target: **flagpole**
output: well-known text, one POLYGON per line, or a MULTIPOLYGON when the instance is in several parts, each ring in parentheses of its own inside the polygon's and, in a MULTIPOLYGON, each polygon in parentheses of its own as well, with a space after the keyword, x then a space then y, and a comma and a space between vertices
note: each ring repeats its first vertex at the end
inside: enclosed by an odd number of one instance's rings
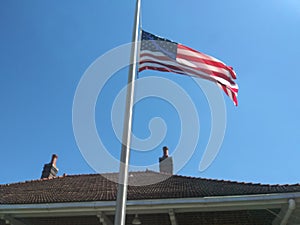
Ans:
POLYGON ((122 142, 121 155, 118 189, 116 205, 116 209, 115 220, 114 225, 125 225, 126 213, 127 190, 128 184, 128 172, 130 152, 131 134, 132 126, 133 104, 134 96, 135 82, 137 70, 136 62, 138 61, 137 56, 139 31, 140 5, 140 0, 136 0, 136 5, 134 23, 132 38, 132 43, 130 60, 130 64, 128 76, 128 80, 126 101, 126 105, 124 118, 123 137, 122 142))

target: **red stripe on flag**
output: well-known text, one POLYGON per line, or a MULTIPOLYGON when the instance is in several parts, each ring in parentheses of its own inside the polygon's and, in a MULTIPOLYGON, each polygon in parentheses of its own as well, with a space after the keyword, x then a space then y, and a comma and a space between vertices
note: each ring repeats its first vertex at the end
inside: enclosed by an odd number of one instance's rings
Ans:
MULTIPOLYGON (((158 48, 151 46, 144 45, 140 53, 139 72, 146 70, 153 70, 165 72, 170 72, 197 77, 208 80, 214 82, 231 98, 235 105, 238 104, 237 100, 238 88, 237 84, 233 80, 236 79, 236 75, 232 67, 226 65, 221 61, 215 58, 183 45, 179 44, 175 45, 175 48, 177 45, 176 54, 176 60, 168 56, 174 54, 174 43, 167 40, 164 40, 169 43, 165 44, 167 45, 162 45, 158 48), (171 48, 168 44, 172 43, 171 48)), ((156 36, 152 35, 153 41, 155 41, 156 36)), ((156 40, 159 40, 158 36, 156 40)))
POLYGON ((216 59, 205 54, 180 44, 178 44, 178 50, 179 48, 177 55, 178 58, 186 59, 187 60, 196 62, 200 62, 204 64, 214 66, 221 69, 224 69, 229 72, 232 78, 235 79, 236 79, 236 75, 234 72, 232 67, 226 65, 220 61, 216 61, 216 59), (196 57, 196 56, 192 54, 192 55, 181 54, 180 51, 180 49, 184 49, 185 50, 190 51, 197 54, 201 56, 202 57, 196 57))

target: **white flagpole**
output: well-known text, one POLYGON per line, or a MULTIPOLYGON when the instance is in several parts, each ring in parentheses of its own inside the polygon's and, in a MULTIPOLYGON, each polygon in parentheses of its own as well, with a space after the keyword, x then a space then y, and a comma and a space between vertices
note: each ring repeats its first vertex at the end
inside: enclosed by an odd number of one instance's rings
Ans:
POLYGON ((118 191, 116 205, 116 209, 115 220, 114 225, 125 225, 126 213, 127 190, 128 182, 128 172, 130 152, 131 136, 132 124, 133 106, 135 83, 137 68, 136 63, 138 58, 137 58, 139 30, 140 14, 140 0, 136 0, 136 5, 134 23, 132 38, 131 56, 130 61, 131 64, 129 68, 128 81, 127 91, 126 104, 124 119, 123 135, 121 152, 121 156, 119 178, 118 191))

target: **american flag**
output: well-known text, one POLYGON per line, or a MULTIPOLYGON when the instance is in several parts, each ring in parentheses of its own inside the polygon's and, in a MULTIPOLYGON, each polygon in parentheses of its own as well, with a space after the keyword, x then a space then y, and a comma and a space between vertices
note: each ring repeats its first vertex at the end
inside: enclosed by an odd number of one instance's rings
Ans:
POLYGON ((139 72, 146 70, 154 70, 166 72, 170 72, 202 78, 214 82, 228 95, 235 105, 239 104, 237 101, 238 87, 234 80, 236 79, 236 75, 232 67, 226 65, 219 60, 178 43, 154 35, 145 31, 142 31, 139 64, 139 72))

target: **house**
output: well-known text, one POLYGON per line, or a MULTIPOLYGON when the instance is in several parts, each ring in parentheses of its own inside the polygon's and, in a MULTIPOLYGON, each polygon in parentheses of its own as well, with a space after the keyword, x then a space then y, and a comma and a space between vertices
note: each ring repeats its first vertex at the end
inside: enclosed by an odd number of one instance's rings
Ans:
MULTIPOLYGON (((300 185, 270 185, 247 183, 182 176, 172 174, 172 158, 166 154, 159 160, 167 164, 160 166, 164 171, 157 172, 151 171, 129 172, 129 180, 126 224, 159 225, 269 225, 293 225, 300 224, 300 185)), ((70 175, 56 176, 57 171, 56 162, 57 156, 53 155, 51 163, 45 164, 41 179, 10 184, 0 185, 0 225, 8 224, 17 225, 113 225, 116 201, 118 173, 96 174, 70 175)))

